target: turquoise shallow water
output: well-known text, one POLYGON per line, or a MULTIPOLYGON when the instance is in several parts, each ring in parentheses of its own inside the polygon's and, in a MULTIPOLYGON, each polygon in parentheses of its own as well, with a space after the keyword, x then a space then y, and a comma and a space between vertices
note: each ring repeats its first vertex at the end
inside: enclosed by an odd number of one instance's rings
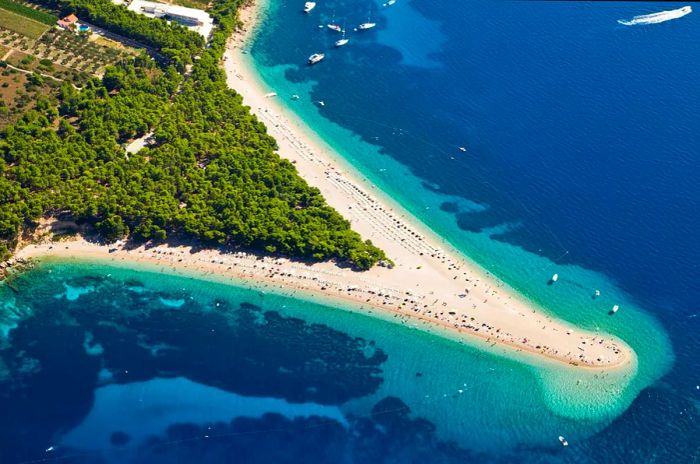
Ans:
MULTIPOLYGON (((308 445, 325 449, 321 463, 331 456, 355 462, 368 453, 389 461, 405 456, 432 456, 446 463, 482 455, 485 459, 568 459, 556 437, 563 433, 583 453, 587 442, 607 426, 627 400, 631 390, 617 391, 620 380, 578 373, 573 384, 570 370, 555 367, 534 367, 483 352, 448 339, 360 313, 192 277, 162 274, 157 268, 128 269, 103 261, 49 260, 0 287, 4 310, 3 327, 14 327, 1 343, 0 400, 6 413, 1 423, 3 449, 17 462, 46 455, 46 448, 55 447, 51 456, 106 462, 171 462, 172 457, 209 452, 216 463, 229 454, 243 434, 250 446, 275 437, 281 449, 296 446, 286 442, 290 434, 311 434, 308 445), (624 400, 607 411, 600 399, 624 400), (341 436, 339 443, 326 441, 329 431, 341 436), (215 443, 200 443, 217 435, 215 443), (578 389, 573 397, 565 390, 578 389)), ((257 462, 276 462, 263 452, 257 462)))
MULTIPOLYGON (((250 46, 250 61, 266 85, 278 93, 283 104, 302 119, 346 160, 417 217, 467 255, 553 314, 591 330, 601 330, 619 335, 634 348, 640 359, 637 379, 629 388, 635 393, 659 378, 670 369, 675 357, 666 331, 649 313, 649 309, 667 310, 668 307, 643 306, 640 296, 632 293, 613 277, 585 266, 570 257, 586 251, 570 248, 555 223, 542 222, 537 225, 541 235, 537 237, 519 235, 517 241, 530 240, 525 244, 506 239, 509 233, 525 228, 517 216, 540 205, 527 205, 528 191, 518 192, 518 185, 508 186, 510 198, 516 202, 509 212, 510 218, 476 228, 459 223, 464 216, 492 214, 493 206, 484 201, 472 201, 469 195, 484 194, 480 188, 497 180, 468 173, 478 152, 466 155, 444 140, 430 136, 430 129, 441 130, 440 135, 454 139, 460 134, 444 132, 452 127, 450 110, 461 111, 465 108, 436 108, 429 92, 445 92, 465 106, 477 104, 464 97, 461 81, 453 82, 443 69, 451 64, 439 60, 449 39, 444 18, 433 18, 411 2, 404 2, 400 9, 378 8, 379 29, 376 33, 351 35, 354 47, 328 51, 328 61, 311 68, 299 64, 305 49, 329 49, 334 36, 318 25, 339 17, 357 17, 357 7, 346 2, 327 4, 312 18, 297 14, 292 2, 272 1, 267 4, 265 19, 250 46), (477 182, 476 187, 456 196, 441 184, 464 183, 477 182), (415 107, 417 97, 411 96, 401 102, 389 95, 406 96, 400 92, 428 93, 420 102, 424 107, 415 107), (554 287, 545 284, 555 271, 562 277, 554 287), (614 303, 625 309, 613 318, 607 315, 614 303), (531 250, 544 238, 548 249, 531 250), (389 62, 391 72, 381 69, 381 62, 389 62), (429 83, 426 76, 447 88, 437 90, 435 82, 429 83), (601 290, 601 297, 593 299, 594 289, 601 290), (299 100, 290 99, 291 95, 302 95, 299 100), (406 82, 415 79, 409 91, 406 82), (409 112, 409 116, 397 115, 401 111, 409 112), (401 55, 397 64, 395 52, 401 55)), ((493 11, 480 1, 449 10, 453 15, 482 14, 493 11)), ((484 137, 465 121, 462 143, 484 137)), ((471 57, 465 72, 472 72, 480 57, 471 57)), ((540 157, 532 160, 537 170, 548 159, 540 157)), ((573 185, 563 183, 546 187, 553 190, 573 185)), ((476 148, 489 149, 485 140, 474 144, 476 148)), ((500 138, 511 129, 504 128, 493 138, 500 138)), ((489 24, 489 28, 504 28, 505 24, 489 24)), ((446 95, 436 94, 435 99, 445 101, 446 95)), ((499 32, 506 35, 513 33, 505 29, 499 32)), ((471 48, 468 40, 462 45, 471 48)))
MULTIPOLYGON (((658 437, 654 451, 636 442, 627 461, 659 459, 680 440, 696 442, 686 420, 697 420, 698 382, 698 287, 691 276, 696 274, 700 228, 697 150, 700 94, 691 90, 700 75, 700 49, 694 39, 698 22, 694 15, 660 25, 626 28, 616 20, 684 5, 653 3, 399 1, 391 7, 369 1, 377 28, 366 34, 351 29, 365 18, 367 5, 339 0, 320 3, 313 15, 300 15, 293 1, 275 0, 268 3, 267 15, 249 47, 251 63, 266 86, 278 93, 281 102, 370 180, 461 251, 555 315, 592 330, 603 330, 620 336, 637 351, 639 363, 637 376, 622 394, 616 412, 622 414, 606 432, 622 443, 626 437, 652 434, 658 437), (347 26, 350 44, 338 50, 332 48, 336 35, 323 26, 331 20, 347 26), (319 66, 304 66, 305 57, 320 50, 328 55, 319 66), (555 271, 561 276, 556 286, 545 285, 555 271), (615 303, 623 309, 612 318, 606 314, 615 303)), ((544 399, 551 409, 576 418, 586 408, 559 395, 567 381, 548 372, 544 386, 557 385, 544 399)), ((680 459, 673 452, 665 460, 682 462, 698 455, 695 449, 680 459)), ((592 452, 592 463, 606 459, 592 452)))

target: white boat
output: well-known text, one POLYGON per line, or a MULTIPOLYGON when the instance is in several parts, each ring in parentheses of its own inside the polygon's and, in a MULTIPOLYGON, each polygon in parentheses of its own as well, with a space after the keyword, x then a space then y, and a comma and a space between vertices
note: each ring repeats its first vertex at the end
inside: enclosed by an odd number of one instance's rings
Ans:
POLYGON ((636 16, 629 20, 618 20, 618 23, 626 26, 643 25, 656 24, 680 18, 689 14, 693 11, 691 6, 686 6, 673 10, 668 10, 650 14, 636 16))
POLYGON ((367 30, 375 27, 377 23, 371 22, 371 3, 370 5, 370 9, 368 14, 368 18, 367 22, 360 24, 357 28, 357 29, 362 30, 367 30))
POLYGON ((600 290, 596 289, 595 292, 595 297, 599 297, 601 293, 600 290))
POLYGON ((302 10, 306 13, 307 13, 311 12, 316 6, 316 3, 314 2, 306 2, 304 5, 304 9, 302 10))
POLYGON ((619 305, 614 305, 611 312, 614 313, 616 313, 619 309, 619 305))
POLYGON ((557 273, 556 273, 552 276, 551 281, 553 282, 557 282, 557 281, 559 277, 557 273))
POLYGON ((333 23, 331 23, 327 25, 328 28, 334 31, 339 32, 343 32, 343 30, 341 26, 337 24, 333 23))
POLYGON ((564 446, 568 446, 568 442, 563 436, 559 436, 558 438, 562 445, 564 446))
POLYGON ((321 53, 313 53, 308 59, 308 64, 311 65, 317 64, 325 58, 325 54, 321 53))
POLYGON ((265 98, 269 98, 277 96, 277 93, 275 92, 271 92, 264 95, 265 98))
POLYGON ((337 48, 346 45, 349 41, 349 39, 346 39, 345 34, 345 30, 343 30, 343 34, 341 39, 340 39, 335 42, 335 47, 337 48))

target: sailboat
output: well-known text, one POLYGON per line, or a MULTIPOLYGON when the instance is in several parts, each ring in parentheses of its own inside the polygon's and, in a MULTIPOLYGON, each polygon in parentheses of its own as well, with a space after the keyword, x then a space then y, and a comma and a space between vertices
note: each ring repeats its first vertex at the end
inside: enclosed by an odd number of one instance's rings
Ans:
POLYGON ((367 30, 375 27, 377 23, 371 22, 371 3, 370 5, 370 10, 368 16, 368 21, 359 25, 357 29, 360 30, 367 30))
POLYGON ((349 39, 346 39, 345 36, 345 29, 343 29, 343 33, 342 38, 338 40, 335 43, 335 47, 337 48, 346 45, 349 41, 349 39))
POLYGON ((333 17, 331 23, 327 24, 327 27, 332 30, 338 32, 343 32, 343 30, 340 25, 336 24, 335 21, 335 14, 334 12, 333 17))

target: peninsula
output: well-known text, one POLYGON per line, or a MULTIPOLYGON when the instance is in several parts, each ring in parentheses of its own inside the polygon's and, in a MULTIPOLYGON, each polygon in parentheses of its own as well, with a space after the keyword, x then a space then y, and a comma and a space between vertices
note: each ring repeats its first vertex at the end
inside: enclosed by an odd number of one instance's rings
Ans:
MULTIPOLYGON (((500 346, 507 350, 527 352, 549 360, 583 368, 608 369, 628 367, 635 363, 635 353, 623 342, 609 335, 588 333, 550 316, 493 276, 466 259, 347 166, 297 119, 266 95, 275 89, 265 89, 243 58, 242 47, 250 37, 260 13, 256 6, 247 6, 239 11, 240 26, 224 47, 217 40, 216 34, 233 29, 233 19, 221 13, 215 16, 218 22, 211 54, 195 63, 193 73, 186 62, 180 68, 194 79, 206 79, 206 59, 218 58, 214 65, 224 65, 228 85, 237 92, 275 139, 279 156, 290 161, 298 173, 309 185, 318 189, 330 208, 324 214, 340 214, 349 220, 353 230, 372 242, 362 242, 344 226, 338 227, 334 236, 345 238, 344 245, 313 254, 314 260, 297 261, 277 254, 303 255, 300 251, 314 244, 313 240, 296 237, 287 250, 255 237, 241 242, 261 251, 251 252, 229 247, 210 232, 222 229, 218 221, 193 227, 197 217, 180 213, 176 216, 192 237, 215 239, 207 249, 194 252, 190 247, 168 244, 164 231, 150 218, 136 217, 140 212, 126 214, 128 220, 137 219, 149 225, 135 231, 144 239, 153 241, 149 247, 128 245, 121 241, 108 245, 91 243, 81 238, 67 241, 29 244, 16 252, 17 258, 35 258, 45 256, 96 258, 115 261, 152 263, 163 268, 213 273, 223 278, 243 279, 256 285, 294 296, 299 293, 346 300, 367 310, 381 312, 404 323, 448 330, 476 344, 500 346)), ((118 240, 126 234, 121 212, 98 221, 97 228, 118 240)), ((174 138, 173 126, 187 132, 189 126, 175 121, 166 130, 160 129, 155 137, 160 146, 174 138)), ((181 100, 194 98, 197 89, 212 83, 176 81, 185 95, 181 100)), ((105 77, 115 82, 113 90, 120 89, 134 77, 109 70, 105 77)), ((188 195, 190 202, 181 202, 177 208, 183 211, 208 199, 192 191, 188 195)), ((202 157, 188 163, 201 169, 224 171, 220 162, 217 167, 202 157)), ((125 138, 132 140, 147 132, 148 125, 159 124, 154 116, 143 129, 133 131, 125 138)), ((214 133, 219 129, 198 121, 199 125, 214 133)), ((289 215, 291 225, 307 218, 289 215)), ((194 110, 185 101, 179 114, 194 110)), ((144 157, 144 163, 159 159, 156 154, 144 157)), ((221 147, 207 139, 207 148, 221 147)), ((180 60, 186 54, 179 51, 173 59, 180 60)), ((255 214, 265 214, 264 204, 255 214)), ((105 186, 97 182, 95 190, 105 186)), ((168 105, 165 97, 159 104, 168 105)))

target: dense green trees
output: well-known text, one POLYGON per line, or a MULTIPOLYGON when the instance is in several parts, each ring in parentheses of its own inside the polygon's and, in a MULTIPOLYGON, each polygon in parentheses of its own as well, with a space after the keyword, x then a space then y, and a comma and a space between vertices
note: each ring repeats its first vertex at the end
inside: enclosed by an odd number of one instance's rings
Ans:
POLYGON ((384 257, 382 252, 350 229, 348 222, 326 204, 319 191, 299 177, 293 165, 275 154, 276 143, 266 132, 265 127, 243 106, 241 97, 227 87, 224 74, 219 65, 226 39, 235 25, 238 0, 217 2, 212 12, 220 25, 207 48, 199 49, 200 58, 194 62, 191 77, 185 79, 172 65, 162 69, 147 60, 108 69, 102 80, 92 79, 80 91, 64 83, 56 102, 39 105, 6 130, 0 140, 0 255, 13 247, 21 228, 29 228, 43 215, 68 215, 80 222, 92 225, 105 241, 114 241, 130 233, 131 239, 162 241, 174 236, 198 240, 204 244, 246 247, 316 260, 338 258, 365 270, 384 257), (154 143, 136 153, 127 154, 121 145, 145 134, 152 130, 154 143))

